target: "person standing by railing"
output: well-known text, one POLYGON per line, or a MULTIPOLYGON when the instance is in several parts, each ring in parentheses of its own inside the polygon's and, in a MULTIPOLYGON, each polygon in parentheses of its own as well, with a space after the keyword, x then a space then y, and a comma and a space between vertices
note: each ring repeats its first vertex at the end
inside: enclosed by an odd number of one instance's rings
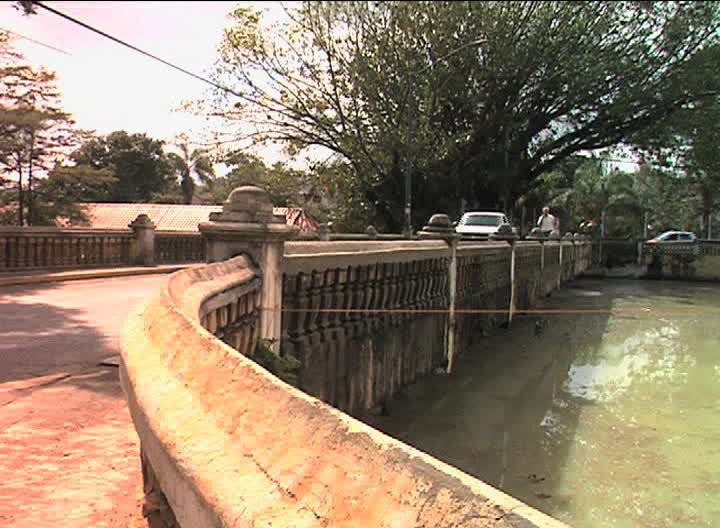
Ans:
POLYGON ((548 236, 552 231, 557 230, 559 231, 559 221, 557 217, 551 214, 549 207, 545 206, 542 211, 542 215, 538 218, 537 225, 540 229, 544 236, 548 236))

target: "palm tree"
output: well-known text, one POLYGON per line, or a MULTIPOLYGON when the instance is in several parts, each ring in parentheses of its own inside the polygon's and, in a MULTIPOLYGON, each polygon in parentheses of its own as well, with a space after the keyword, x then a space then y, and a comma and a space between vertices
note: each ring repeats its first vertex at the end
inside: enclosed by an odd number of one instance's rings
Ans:
POLYGON ((187 140, 184 136, 181 136, 181 141, 177 144, 180 154, 171 153, 170 157, 181 179, 181 188, 185 203, 190 204, 192 201, 196 186, 195 177, 201 183, 206 184, 213 180, 215 175, 214 168, 211 160, 206 151, 197 149, 190 150, 187 140))

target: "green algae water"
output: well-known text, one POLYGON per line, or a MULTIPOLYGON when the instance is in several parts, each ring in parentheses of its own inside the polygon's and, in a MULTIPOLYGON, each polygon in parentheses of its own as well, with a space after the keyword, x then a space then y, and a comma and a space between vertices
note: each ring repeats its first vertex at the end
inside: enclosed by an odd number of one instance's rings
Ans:
POLYGON ((510 330, 500 330, 463 354, 453 377, 431 376, 404 391, 390 407, 390 416, 367 418, 374 426, 475 476, 575 527, 720 527, 720 286, 669 282, 608 280, 604 281, 578 281, 543 301, 544 314, 517 319, 510 330), (547 324, 535 324, 541 317, 547 324))

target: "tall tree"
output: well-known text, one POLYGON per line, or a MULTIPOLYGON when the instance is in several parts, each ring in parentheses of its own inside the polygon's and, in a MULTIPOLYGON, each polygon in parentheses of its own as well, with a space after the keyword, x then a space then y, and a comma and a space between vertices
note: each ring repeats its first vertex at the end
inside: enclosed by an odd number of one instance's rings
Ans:
POLYGON ((207 152, 201 149, 191 149, 186 136, 181 135, 179 141, 176 145, 180 152, 180 155, 173 153, 169 154, 170 159, 180 176, 180 184, 185 203, 189 205, 192 201, 196 186, 195 177, 202 184, 207 184, 214 178, 215 174, 214 168, 211 160, 207 152))
POLYGON ((98 169, 108 169, 118 180, 112 185, 103 201, 130 202, 150 202, 155 194, 165 192, 174 182, 174 165, 163 150, 163 142, 149 137, 145 134, 129 134, 124 131, 116 131, 102 137, 93 138, 86 142, 71 155, 75 163, 89 166, 98 169))
MULTIPOLYGON (((77 144, 79 132, 74 129, 74 123, 70 115, 62 110, 60 93, 57 88, 55 74, 44 69, 37 70, 23 63, 22 56, 8 49, 0 52, 8 61, 0 70, 0 148, 0 164, 6 172, 15 173, 17 180, 18 206, 18 221, 20 225, 34 223, 34 185, 38 170, 44 172, 50 169, 58 157, 62 156, 77 144), (27 205, 27 219, 24 211, 27 205), (26 175, 27 183, 23 180, 26 175)), ((8 39, 0 36, 0 48, 7 47, 8 39)))
MULTIPOLYGON (((720 96, 715 98, 682 108, 678 113, 636 136, 635 143, 648 165, 648 170, 655 172, 655 181, 662 179, 665 184, 675 188, 682 185, 693 192, 694 200, 689 197, 685 201, 694 201, 695 216, 701 216, 705 231, 704 235, 709 237, 711 220, 720 207, 720 96)), ((717 57, 720 64, 720 52, 717 57)))
POLYGON ((268 23, 254 10, 242 7, 232 12, 232 23, 226 31, 214 80, 232 90, 206 102, 210 111, 238 124, 234 137, 285 142, 292 151, 316 146, 331 151, 352 166, 365 200, 377 209, 389 227, 400 227, 406 173, 412 174, 414 203, 422 216, 440 207, 453 208, 461 197, 474 204, 507 206, 528 190, 534 179, 574 153, 613 145, 686 105, 717 92, 718 86, 699 87, 685 81, 709 65, 700 51, 718 41, 718 2, 357 2, 306 2, 288 13, 288 22, 268 23))
POLYGON ((568 231, 575 230, 581 222, 591 220, 599 222, 604 211, 606 215, 606 233, 610 236, 640 236, 642 232, 642 211, 641 198, 638 191, 635 174, 608 168, 607 163, 600 158, 587 158, 572 169, 570 173, 559 170, 551 171, 538 178, 535 190, 543 197, 544 202, 564 213, 561 228, 568 231))

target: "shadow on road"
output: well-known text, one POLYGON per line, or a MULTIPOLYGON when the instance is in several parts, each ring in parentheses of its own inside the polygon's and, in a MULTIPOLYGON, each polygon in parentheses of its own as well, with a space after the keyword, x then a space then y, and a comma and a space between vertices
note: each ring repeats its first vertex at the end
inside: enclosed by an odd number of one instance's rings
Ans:
POLYGON ((110 355, 115 353, 108 344, 106 338, 93 327, 88 325, 85 320, 85 312, 79 309, 63 308, 45 303, 29 302, 5 302, 0 300, 0 361, 0 384, 11 380, 55 373, 84 366, 88 368, 88 351, 98 354, 110 355))

